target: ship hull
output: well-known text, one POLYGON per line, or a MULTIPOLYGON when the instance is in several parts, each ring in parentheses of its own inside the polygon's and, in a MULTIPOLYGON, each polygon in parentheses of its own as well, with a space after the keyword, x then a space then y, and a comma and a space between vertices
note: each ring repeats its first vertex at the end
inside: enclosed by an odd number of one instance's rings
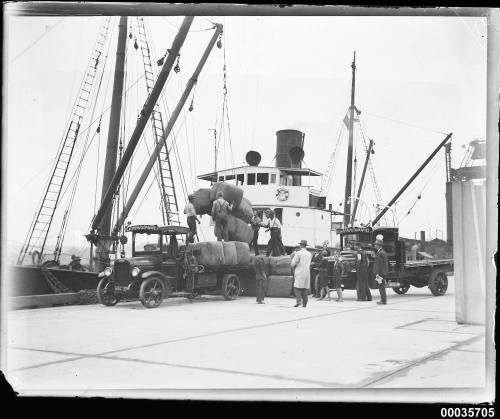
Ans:
MULTIPOLYGON (((41 268, 36 266, 12 266, 8 268, 8 282, 10 285, 9 296, 23 296, 34 295, 53 294, 54 291, 47 281, 41 268)), ((72 292, 75 292, 86 289, 96 289, 99 280, 98 273, 94 272, 71 271, 53 268, 48 268, 48 271, 54 275, 58 281, 72 292)))

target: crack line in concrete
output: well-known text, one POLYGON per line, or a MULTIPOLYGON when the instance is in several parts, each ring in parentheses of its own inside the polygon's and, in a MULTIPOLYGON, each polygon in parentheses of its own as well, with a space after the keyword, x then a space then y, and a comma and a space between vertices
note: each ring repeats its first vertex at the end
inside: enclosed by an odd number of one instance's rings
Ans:
POLYGON ((365 388, 374 386, 372 385, 381 381, 389 379, 394 376, 404 371, 406 371, 425 362, 451 351, 455 350, 459 347, 464 345, 469 344, 485 336, 484 333, 481 334, 457 343, 451 346, 438 351, 436 351, 422 358, 417 359, 409 364, 402 367, 398 368, 390 373, 382 376, 375 379, 370 379, 367 383, 366 380, 361 381, 357 387, 361 387, 365 388))

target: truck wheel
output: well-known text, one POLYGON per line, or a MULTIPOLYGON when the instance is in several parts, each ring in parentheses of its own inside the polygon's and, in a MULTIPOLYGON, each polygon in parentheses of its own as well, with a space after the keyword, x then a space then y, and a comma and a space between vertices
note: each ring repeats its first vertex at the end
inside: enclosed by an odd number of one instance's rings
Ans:
POLYGON ((223 295, 226 300, 233 300, 239 295, 240 291, 240 282, 238 276, 234 274, 226 274, 223 278, 222 287, 223 295))
POLYGON ((103 277, 99 282, 97 286, 97 298, 99 303, 108 306, 113 306, 117 304, 119 300, 115 293, 114 285, 108 277, 103 277))
POLYGON ((144 307, 149 308, 156 308, 161 304, 163 299, 165 295, 165 286, 161 278, 152 276, 143 281, 140 287, 139 296, 144 307))
POLYGON ((434 270, 431 274, 429 279, 428 286, 434 296, 441 296, 445 294, 447 290, 448 286, 448 282, 446 273, 442 271, 438 270, 434 270))
POLYGON ((392 288, 396 294, 403 295, 409 290, 410 286, 408 285, 402 285, 398 287, 392 287, 392 288))

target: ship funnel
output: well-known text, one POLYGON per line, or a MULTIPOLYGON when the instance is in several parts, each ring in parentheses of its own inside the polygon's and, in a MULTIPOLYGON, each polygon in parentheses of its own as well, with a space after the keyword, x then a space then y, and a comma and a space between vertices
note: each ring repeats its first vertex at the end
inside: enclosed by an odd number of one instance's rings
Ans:
POLYGON ((291 158, 292 167, 300 167, 300 163, 301 163, 304 157, 305 153, 302 147, 295 146, 290 149, 289 152, 290 160, 291 158))
MULTIPOLYGON (((298 159, 299 163, 292 164, 292 159, 291 150, 295 148, 303 149, 304 134, 300 131, 291 129, 286 129, 275 132, 277 136, 276 153, 276 167, 288 168, 295 167, 300 163, 301 159, 298 159)), ((294 152, 294 158, 299 156, 299 152, 294 152)))
POLYGON ((246 161, 248 165, 253 166, 258 166, 261 160, 261 154, 255 151, 251 150, 250 151, 246 153, 246 161))

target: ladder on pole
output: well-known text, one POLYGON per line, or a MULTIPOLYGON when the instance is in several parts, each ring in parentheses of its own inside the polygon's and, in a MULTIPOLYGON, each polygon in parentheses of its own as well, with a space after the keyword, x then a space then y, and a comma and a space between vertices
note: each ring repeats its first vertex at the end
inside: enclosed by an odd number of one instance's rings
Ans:
MULTIPOLYGON (((175 188, 169 153, 166 140, 158 155, 158 163, 160 178, 162 200, 162 204, 168 225, 180 225, 178 205, 175 188)), ((142 54, 148 95, 150 94, 154 86, 157 75, 153 70, 150 53, 149 45, 147 39, 143 18, 138 16, 137 21, 139 37, 139 46, 142 54)), ((163 118, 157 103, 151 115, 151 123, 156 146, 160 142, 163 137, 164 129, 163 118)))
POLYGON ((39 253, 42 258, 48 235, 61 194, 71 160, 82 121, 91 98, 100 60, 109 29, 110 18, 107 18, 97 38, 94 50, 80 87, 79 93, 73 107, 72 114, 63 138, 59 146, 55 163, 53 168, 39 208, 35 215, 18 257, 17 264, 21 266, 27 253, 31 254, 35 248, 40 248, 39 253))

